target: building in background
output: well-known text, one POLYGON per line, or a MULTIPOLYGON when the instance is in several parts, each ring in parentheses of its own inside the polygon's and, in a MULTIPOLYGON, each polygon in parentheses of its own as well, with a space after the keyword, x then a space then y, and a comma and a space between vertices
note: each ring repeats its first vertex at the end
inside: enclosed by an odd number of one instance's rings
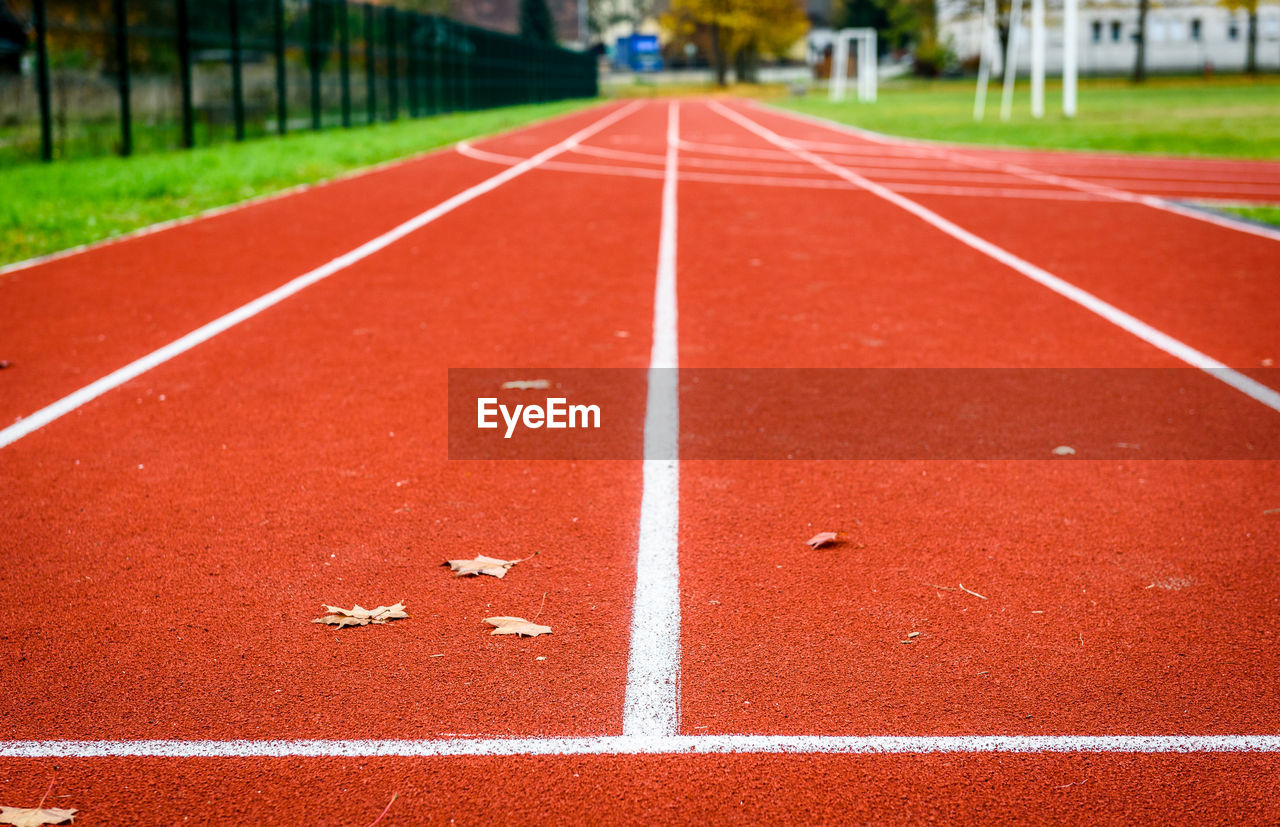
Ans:
MULTIPOLYGON (((520 0, 458 0, 454 18, 469 24, 514 34, 519 32, 519 10, 520 0)), ((566 44, 583 42, 585 33, 579 31, 579 0, 546 0, 554 20, 557 40, 566 44)))
MULTIPOLYGON (((1150 72, 1242 71, 1245 65, 1248 25, 1246 13, 1230 10, 1216 3, 1166 0, 1153 5, 1147 16, 1146 65, 1150 72)), ((1079 0, 1079 67, 1082 74, 1120 75, 1131 72, 1136 57, 1137 3, 1105 2, 1101 0, 1079 0)), ((950 40, 959 59, 970 61, 978 55, 981 41, 981 3, 970 0, 945 0, 939 3, 939 27, 942 41, 950 40)), ((1259 4, 1257 57, 1259 69, 1266 71, 1280 68, 1280 4, 1259 4)), ((1062 45, 1061 0, 1051 0, 1048 4, 1046 64, 1049 73, 1061 71, 1062 45)), ((1029 0, 1023 11, 1018 67, 1020 75, 1030 71, 1029 0)), ((999 68, 1004 61, 998 56, 994 65, 999 68)))

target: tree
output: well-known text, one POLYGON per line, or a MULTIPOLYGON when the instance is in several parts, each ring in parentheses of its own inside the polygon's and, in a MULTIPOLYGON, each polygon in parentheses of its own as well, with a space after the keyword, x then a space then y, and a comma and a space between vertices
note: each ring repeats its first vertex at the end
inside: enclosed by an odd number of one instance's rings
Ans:
POLYGON ((739 81, 754 82, 759 61, 762 56, 781 56, 808 30, 808 20, 801 5, 795 0, 672 0, 670 12, 663 16, 663 26, 676 35, 704 39, 711 55, 718 85, 726 86, 728 65, 734 63, 739 81))
POLYGON ((882 38, 890 31, 888 8, 893 0, 835 0, 832 17, 834 29, 853 28, 875 28, 882 38))
POLYGON ((453 17, 455 10, 454 0, 397 0, 396 6, 405 10, 445 17, 453 17))
POLYGON ((554 43, 556 39, 555 34, 554 21, 546 0, 521 0, 519 8, 519 26, 521 35, 532 40, 549 43, 554 43))
MULTIPOLYGON (((833 15, 833 27, 837 29, 849 27, 871 27, 877 30, 879 44, 892 49, 911 48, 914 53, 916 74, 936 76, 954 62, 954 55, 949 45, 940 44, 938 36, 937 15, 937 0, 836 0, 833 15)), ((1007 40, 1009 0, 997 0, 997 24, 1002 38, 1007 40)), ((972 0, 961 6, 971 14, 983 14, 983 0, 972 0)))
POLYGON ((1135 63, 1131 79, 1136 83, 1145 81, 1146 74, 1145 57, 1146 35, 1146 22, 1150 7, 1150 0, 1138 0, 1138 8, 1137 31, 1135 35, 1135 63))
POLYGON ((0 74, 18 74, 21 69, 21 57, 27 47, 28 39, 24 25, 8 7, 4 0, 0 0, 0 74))
POLYGON ((1247 30, 1245 71, 1249 74, 1257 74, 1258 70, 1257 59, 1258 19, 1258 0, 1222 0, 1222 5, 1234 12, 1242 10, 1247 13, 1247 30))
POLYGON ((602 41, 608 29, 619 24, 629 24, 633 33, 638 33, 643 22, 655 14, 656 0, 588 0, 589 30, 602 41))
MULTIPOLYGON (((994 24, 998 37, 998 46, 1000 55, 1006 55, 1010 33, 1010 21, 1012 4, 1010 0, 995 0, 995 9, 994 24)), ((962 11, 965 16, 973 17, 981 20, 985 20, 985 0, 963 0, 962 11)), ((936 3, 930 3, 931 9, 931 16, 934 21, 932 36, 929 40, 930 44, 936 49, 937 40, 936 19, 936 3)), ((983 38, 987 37, 984 32, 983 38)))

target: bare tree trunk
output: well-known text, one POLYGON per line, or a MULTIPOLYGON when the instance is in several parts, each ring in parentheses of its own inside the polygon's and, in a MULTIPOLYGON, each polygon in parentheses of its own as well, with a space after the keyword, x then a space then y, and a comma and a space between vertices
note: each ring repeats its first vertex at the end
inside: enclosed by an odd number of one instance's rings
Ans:
POLYGON ((1136 49, 1135 62, 1132 77, 1133 82, 1144 82, 1146 77, 1145 53, 1146 39, 1146 23, 1150 5, 1150 0, 1139 0, 1138 7, 1138 26, 1135 41, 1136 49))
POLYGON ((1000 20, 998 16, 996 26, 998 35, 999 45, 999 54, 1001 58, 1001 65, 1002 69, 1001 76, 1008 71, 1008 67, 1004 63, 1004 58, 1008 53, 1008 45, 1010 37, 1010 25, 1008 19, 1000 20))
POLYGON ((723 87, 727 86, 727 62, 721 39, 721 30, 718 23, 712 22, 710 26, 710 42, 712 54, 712 59, 715 71, 717 85, 723 87))
POLYGON ((1258 18, 1256 4, 1254 8, 1248 15, 1248 25, 1245 72, 1252 75, 1258 73, 1257 56, 1257 37, 1258 29, 1257 22, 1258 18))
POLYGON ((736 81, 742 83, 757 83, 756 62, 756 50, 753 43, 749 43, 742 46, 736 54, 734 60, 736 81))

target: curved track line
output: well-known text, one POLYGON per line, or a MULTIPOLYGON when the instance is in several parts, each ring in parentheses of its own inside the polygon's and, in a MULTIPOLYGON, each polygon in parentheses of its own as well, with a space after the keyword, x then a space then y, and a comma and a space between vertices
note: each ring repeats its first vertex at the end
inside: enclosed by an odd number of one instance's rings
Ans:
POLYGON ((637 108, 639 103, 633 102, 618 109, 535 156, 455 195, 381 235, 255 299, 39 410, 0 431, 0 447, 6 446, 127 382, 254 316, 311 285, 362 260, 448 213, 566 151, 580 141, 616 122, 637 108))
MULTIPOLYGON (((1061 190, 920 185, 902 182, 892 184, 893 191, 926 194, 1024 199, 1082 201, 1100 201, 1106 199, 1088 194, 1061 190)), ((827 178, 754 176, 699 172, 683 170, 680 177, 686 181, 813 189, 838 189, 856 191, 860 188, 846 182, 827 178)), ((664 178, 663 171, 648 168, 550 161, 539 167, 543 170, 660 179, 664 178)), ((463 141, 454 147, 460 154, 473 159, 503 165, 512 165, 526 159, 478 149, 463 141)))
POLYGON ((1140 320, 1115 306, 982 238, 923 206, 877 183, 830 162, 715 101, 710 101, 711 107, 728 119, 759 136, 808 160, 816 166, 859 186, 910 213, 955 239, 1001 263, 1107 320, 1161 350, 1227 384, 1273 410, 1280 412, 1280 392, 1260 383, 1140 320))
MULTIPOLYGON (((1238 222, 1222 216, 1196 212, 1157 196, 1135 193, 1051 173, 1042 172, 1016 164, 1001 162, 987 162, 940 147, 936 150, 941 156, 960 163, 980 168, 999 170, 1040 182, 1087 192, 1120 201, 1139 204, 1199 221, 1273 240, 1280 241, 1280 228, 1268 228, 1245 222, 1238 222)), ((928 144, 911 139, 898 139, 817 117, 770 108, 769 111, 802 121, 809 121, 837 131, 844 131, 877 143, 928 144)))

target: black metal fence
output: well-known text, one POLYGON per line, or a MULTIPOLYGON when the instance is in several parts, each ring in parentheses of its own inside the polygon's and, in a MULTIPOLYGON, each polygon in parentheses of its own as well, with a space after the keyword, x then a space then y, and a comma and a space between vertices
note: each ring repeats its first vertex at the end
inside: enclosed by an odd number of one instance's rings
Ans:
POLYGON ((0 163, 186 147, 305 129, 343 127, 456 111, 597 95, 595 56, 389 6, 329 0, 10 0, 7 7, 21 25, 0 29, 0 163))

